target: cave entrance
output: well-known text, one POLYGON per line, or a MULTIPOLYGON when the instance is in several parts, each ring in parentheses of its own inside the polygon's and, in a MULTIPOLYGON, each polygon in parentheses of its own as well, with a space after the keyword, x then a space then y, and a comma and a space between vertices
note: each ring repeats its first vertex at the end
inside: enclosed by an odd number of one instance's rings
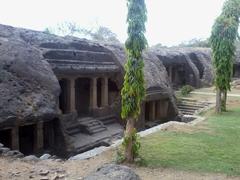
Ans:
POLYGON ((62 79, 58 81, 60 82, 59 83, 61 88, 61 92, 59 98, 59 107, 63 114, 68 113, 66 112, 70 109, 68 108, 69 106, 69 81, 66 79, 62 79))
POLYGON ((19 148, 20 152, 21 152, 26 155, 29 155, 34 153, 34 132, 36 129, 34 125, 29 125, 25 126, 20 126, 19 129, 19 148))
POLYGON ((110 104, 110 105, 114 103, 114 101, 118 99, 120 96, 119 90, 115 82, 110 79, 109 78, 108 85, 109 97, 108 101, 109 100, 108 104, 110 104))
POLYGON ((11 129, 7 129, 5 130, 1 130, 0 133, 0 143, 1 143, 6 147, 11 148, 12 144, 11 143, 11 129))
POLYGON ((89 114, 90 100, 90 79, 88 78, 78 78, 76 81, 75 89, 76 99, 76 108, 79 116, 85 116, 89 114))
POLYGON ((43 130, 44 144, 44 151, 48 151, 50 152, 54 150, 55 148, 55 121, 53 120, 54 121, 44 122, 43 126, 43 130))
POLYGON ((240 65, 234 65, 233 70, 233 77, 235 78, 239 78, 240 76, 240 65))

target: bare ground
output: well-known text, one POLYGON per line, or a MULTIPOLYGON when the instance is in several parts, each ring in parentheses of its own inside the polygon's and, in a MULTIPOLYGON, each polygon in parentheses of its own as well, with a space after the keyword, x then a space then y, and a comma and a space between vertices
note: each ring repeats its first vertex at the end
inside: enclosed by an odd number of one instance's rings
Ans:
MULTIPOLYGON (((53 160, 46 160, 35 162, 24 162, 21 160, 13 160, 1 157, 0 160, 0 180, 23 180, 32 179, 53 180, 57 179, 76 180, 81 180, 85 176, 96 169, 103 164, 112 162, 114 155, 114 151, 109 151, 104 153, 99 156, 92 158, 88 160, 70 161, 57 162, 53 160)), ((175 170, 171 169, 157 168, 155 169, 131 166, 138 175, 144 180, 158 180, 162 179, 167 180, 236 180, 240 177, 229 177, 225 175, 219 174, 202 174, 190 172, 180 171, 175 170)))

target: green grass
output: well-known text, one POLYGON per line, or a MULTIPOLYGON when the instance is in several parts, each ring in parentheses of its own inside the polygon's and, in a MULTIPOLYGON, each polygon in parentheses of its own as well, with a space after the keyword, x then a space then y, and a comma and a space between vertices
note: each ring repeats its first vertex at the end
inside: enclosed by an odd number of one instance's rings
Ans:
POLYGON ((204 124, 209 130, 197 130, 191 133, 183 132, 175 132, 171 131, 159 132, 141 139, 142 144, 141 155, 143 157, 145 166, 154 167, 164 167, 190 171, 203 172, 224 173, 228 175, 240 175, 240 108, 236 108, 220 115, 210 115, 204 124))

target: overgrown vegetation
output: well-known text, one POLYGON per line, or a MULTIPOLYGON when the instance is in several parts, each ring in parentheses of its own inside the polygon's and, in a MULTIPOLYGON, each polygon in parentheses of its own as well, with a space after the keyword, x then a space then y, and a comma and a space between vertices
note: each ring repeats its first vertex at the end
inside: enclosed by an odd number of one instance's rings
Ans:
POLYGON ((194 88, 193 87, 189 85, 184 85, 186 86, 183 86, 180 90, 181 95, 183 96, 187 96, 188 95, 193 91, 194 91, 194 88))
POLYGON ((208 48, 210 47, 210 43, 209 38, 207 39, 197 39, 195 38, 188 41, 180 43, 178 46, 175 47, 197 47, 208 48))
POLYGON ((45 32, 52 34, 63 36, 73 36, 83 38, 83 37, 89 39, 101 42, 116 43, 118 43, 119 45, 120 41, 118 39, 116 34, 112 32, 109 28, 102 26, 97 27, 95 28, 89 29, 82 27, 78 24, 74 22, 70 22, 66 21, 68 22, 63 22, 58 24, 54 27, 49 27, 45 29, 45 32))
POLYGON ((226 111, 226 107, 227 91, 229 91, 231 87, 230 84, 232 78, 233 64, 236 49, 235 45, 238 34, 238 30, 240 13, 240 0, 227 0, 224 5, 221 15, 217 18, 214 25, 213 24, 212 32, 210 40, 211 40, 211 46, 212 50, 213 62, 215 69, 215 84, 217 92, 216 99, 216 112, 219 113, 223 111, 226 111))
POLYGON ((194 130, 188 129, 180 131, 163 131, 149 136, 142 139, 142 146, 140 154, 144 159, 145 166, 157 168, 156 167, 172 168, 182 170, 201 172, 224 173, 230 175, 240 175, 240 157, 239 155, 240 143, 236 140, 240 138, 240 123, 239 119, 240 113, 240 108, 235 108, 220 115, 209 113, 208 118, 201 126, 193 127, 194 130))
POLYGON ((121 92, 122 100, 122 108, 121 115, 124 120, 125 118, 127 122, 123 145, 125 147, 124 158, 126 162, 132 163, 138 154, 140 146, 136 133, 135 126, 135 122, 140 114, 141 108, 141 104, 145 96, 145 92, 144 77, 143 70, 144 64, 142 56, 142 51, 147 47, 147 41, 144 34, 145 32, 145 23, 147 19, 146 12, 146 6, 144 0, 127 0, 128 13, 127 17, 128 29, 128 38, 125 44, 127 55, 127 61, 125 65, 125 73, 123 87, 121 92))

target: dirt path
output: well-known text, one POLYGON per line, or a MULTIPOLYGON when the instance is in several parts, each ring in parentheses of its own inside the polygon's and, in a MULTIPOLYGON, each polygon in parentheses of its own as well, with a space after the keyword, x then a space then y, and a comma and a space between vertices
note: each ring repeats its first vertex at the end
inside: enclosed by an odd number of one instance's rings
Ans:
MULTIPOLYGON (((0 180, 25 180, 29 179, 44 180, 55 180, 59 179, 72 180, 81 180, 85 176, 91 172, 95 170, 100 166, 106 163, 110 163, 113 159, 114 155, 113 151, 109 151, 104 153, 99 156, 86 160, 58 162, 52 160, 48 160, 36 162, 24 162, 20 160, 13 160, 0 157, 0 180)), ((172 170, 174 169, 167 169, 159 168, 155 169, 147 168, 136 167, 132 167, 139 176, 144 180, 199 180, 239 180, 239 177, 228 177, 224 175, 214 174, 203 174, 172 170)))
MULTIPOLYGON (((196 94, 203 95, 216 96, 216 93, 207 92, 193 91, 195 92, 191 92, 191 94, 196 94)), ((231 97, 240 97, 240 95, 238 94, 234 94, 228 93, 228 96, 231 97)))

